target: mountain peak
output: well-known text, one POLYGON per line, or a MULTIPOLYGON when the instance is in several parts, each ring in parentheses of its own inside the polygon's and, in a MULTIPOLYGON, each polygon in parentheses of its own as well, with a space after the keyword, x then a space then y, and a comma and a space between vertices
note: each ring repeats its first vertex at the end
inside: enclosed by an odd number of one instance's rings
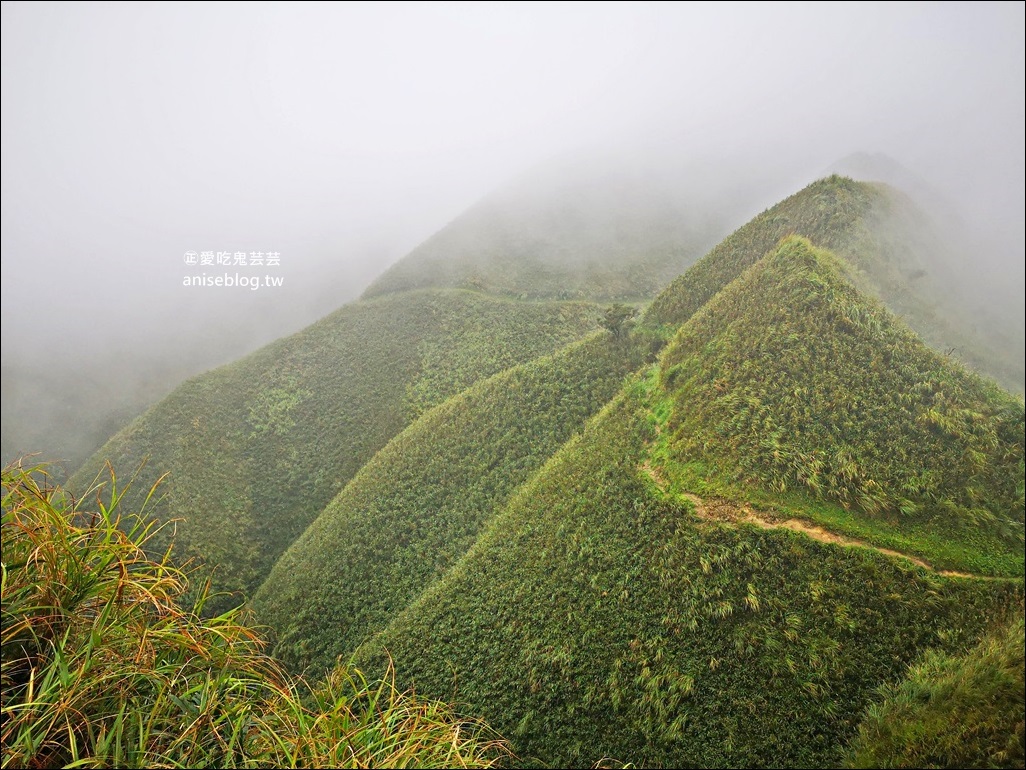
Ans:
POLYGON ((874 515, 885 512, 916 525, 943 519, 947 528, 978 528, 999 536, 1021 527, 1021 521, 1005 520, 1018 505, 1015 479, 994 474, 1006 452, 1022 452, 1013 425, 1020 418, 1012 400, 958 364, 928 349, 910 329, 877 301, 861 292, 851 280, 851 266, 804 238, 791 235, 716 296, 682 327, 661 360, 661 382, 673 399, 671 454, 681 462, 702 461, 729 482, 779 491, 797 490, 874 515))

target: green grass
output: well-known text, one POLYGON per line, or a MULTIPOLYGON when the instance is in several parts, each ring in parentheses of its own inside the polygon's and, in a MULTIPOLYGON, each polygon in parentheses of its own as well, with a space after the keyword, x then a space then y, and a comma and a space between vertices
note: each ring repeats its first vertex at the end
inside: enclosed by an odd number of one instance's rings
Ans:
POLYGON ((639 353, 627 340, 602 332, 554 354, 487 379, 423 415, 375 456, 280 559, 252 603, 260 619, 278 630, 275 654, 293 669, 322 671, 382 628, 457 562, 512 493, 522 484, 619 389, 625 376, 643 361, 639 353))
POLYGON ((11 466, 3 470, 2 647, 0 762, 3 767, 371 767, 490 767, 509 757, 506 745, 479 722, 458 719, 449 706, 397 690, 390 677, 370 682, 354 669, 341 666, 314 688, 288 676, 263 650, 262 642, 237 609, 203 620, 199 618, 206 591, 199 591, 199 604, 186 608, 179 603, 187 593, 188 576, 172 564, 169 552, 154 561, 145 552, 155 530, 139 516, 121 512, 124 494, 112 476, 107 501, 93 512, 76 509, 60 489, 48 485, 45 469, 11 466))
POLYGON ((1021 613, 992 630, 975 647, 961 654, 929 651, 909 671, 905 679, 881 687, 877 699, 869 708, 845 759, 848 767, 927 768, 960 768, 969 767, 1022 768, 1026 757, 1024 742, 1024 621, 1021 613))
POLYGON ((686 492, 750 504, 756 509, 774 514, 780 519, 797 518, 822 527, 831 532, 922 559, 936 569, 970 573, 974 575, 1016 579, 1024 572, 1024 556, 1022 552, 1009 547, 1008 541, 992 532, 971 528, 938 529, 935 525, 892 517, 867 517, 864 511, 843 507, 798 491, 774 492, 732 483, 727 476, 715 474, 700 461, 680 462, 653 448, 652 461, 664 477, 670 479, 667 498, 679 505, 688 505, 682 496, 686 492))
MULTIPOLYGON (((251 595, 269 572, 274 562, 369 459, 422 411, 486 377, 559 348, 598 327, 598 306, 575 302, 516 302, 465 291, 439 289, 352 303, 297 334, 278 341, 237 362, 189 380, 114 437, 69 481, 69 487, 81 493, 109 459, 120 472, 134 469, 148 459, 140 478, 140 490, 170 470, 163 498, 149 510, 161 522, 177 520, 177 553, 216 567, 213 573, 215 590, 251 595)), ((155 535, 155 546, 165 548, 170 529, 155 535)), ((240 600, 217 598, 212 606, 220 610, 240 600)))
POLYGON ((647 452, 648 461, 660 476, 663 486, 653 485, 655 493, 677 506, 689 508, 685 493, 745 503, 779 518, 799 518, 838 534, 922 559, 938 570, 952 570, 984 576, 1020 577, 1024 569, 1024 555, 1021 549, 1010 548, 1007 538, 978 527, 937 528, 933 525, 898 516, 869 516, 859 508, 847 508, 798 489, 772 490, 733 481, 729 473, 719 471, 699 459, 679 456, 673 449, 667 427, 675 400, 659 386, 659 366, 654 365, 635 381, 632 392, 646 408, 649 421, 657 435, 647 452))

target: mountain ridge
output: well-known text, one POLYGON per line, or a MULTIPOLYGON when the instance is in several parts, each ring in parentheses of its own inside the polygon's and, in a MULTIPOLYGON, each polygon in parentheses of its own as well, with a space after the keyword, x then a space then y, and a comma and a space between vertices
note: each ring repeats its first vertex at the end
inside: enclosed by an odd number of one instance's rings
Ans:
POLYGON ((284 342, 255 356, 267 369, 219 370, 172 394, 164 408, 118 438, 136 456, 162 431, 176 437, 179 506, 193 486, 212 489, 192 508, 214 512, 187 536, 210 564, 222 560, 232 590, 255 593, 252 608, 276 632, 275 651, 294 670, 320 675, 351 655, 364 670, 396 673, 401 685, 436 699, 456 700, 510 737, 525 762, 590 767, 608 755, 654 765, 829 765, 840 762, 879 686, 896 679, 931 648, 955 656, 985 633, 989 617, 1017 612, 1023 596, 1023 402, 933 348, 961 328, 929 275, 929 241, 918 213, 888 188, 833 177, 813 183, 735 231, 660 293, 637 322, 618 307, 599 333, 599 303, 541 300, 543 285, 396 289, 361 300, 297 339, 324 343, 297 352, 284 342), (196 412, 221 391, 237 401, 227 415, 196 412), (759 515, 708 516, 715 499, 717 510, 758 511, 759 515))

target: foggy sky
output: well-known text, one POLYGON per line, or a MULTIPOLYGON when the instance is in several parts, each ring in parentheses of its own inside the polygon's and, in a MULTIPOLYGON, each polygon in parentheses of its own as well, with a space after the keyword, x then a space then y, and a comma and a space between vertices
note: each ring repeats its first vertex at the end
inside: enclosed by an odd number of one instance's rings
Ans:
POLYGON ((654 166, 728 159, 757 176, 780 173, 782 195, 805 184, 834 160, 856 151, 887 153, 952 199, 961 215, 994 236, 1004 262, 976 253, 984 279, 1012 266, 1000 285, 1022 297, 1024 176, 1024 3, 878 4, 463 5, 4 3, 2 14, 2 317, 5 360, 26 336, 55 356, 84 357, 114 350, 130 361, 142 342, 201 348, 219 334, 252 332, 258 340, 293 330, 353 298, 383 269, 491 190, 527 170, 564 158, 632 157, 654 166), (182 288, 183 252, 207 250, 279 251, 285 286, 252 292, 182 288))

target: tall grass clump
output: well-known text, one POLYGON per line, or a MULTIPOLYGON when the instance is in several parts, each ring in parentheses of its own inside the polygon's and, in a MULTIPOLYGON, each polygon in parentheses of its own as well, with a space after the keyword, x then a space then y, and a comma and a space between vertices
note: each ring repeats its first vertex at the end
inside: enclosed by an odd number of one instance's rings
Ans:
POLYGON ((109 484, 97 488, 95 511, 84 511, 49 479, 45 467, 28 468, 15 463, 2 471, 2 767, 88 767, 413 766, 490 767, 508 755, 507 747, 482 724, 458 719, 450 706, 397 690, 390 672, 374 683, 344 665, 315 687, 289 676, 263 650, 264 644, 237 608, 210 618, 200 618, 210 590, 204 585, 190 593, 187 574, 172 563, 170 550, 155 559, 145 549, 155 530, 140 514, 122 514, 120 504, 124 493, 111 471, 109 484), (188 594, 196 597, 187 609, 180 604, 188 594))
POLYGON ((973 648, 961 655, 930 649, 903 681, 883 686, 879 692, 880 700, 868 709, 847 758, 849 767, 970 767, 1023 768, 1026 756, 1024 734, 1024 620, 1020 615, 988 634, 973 648))

